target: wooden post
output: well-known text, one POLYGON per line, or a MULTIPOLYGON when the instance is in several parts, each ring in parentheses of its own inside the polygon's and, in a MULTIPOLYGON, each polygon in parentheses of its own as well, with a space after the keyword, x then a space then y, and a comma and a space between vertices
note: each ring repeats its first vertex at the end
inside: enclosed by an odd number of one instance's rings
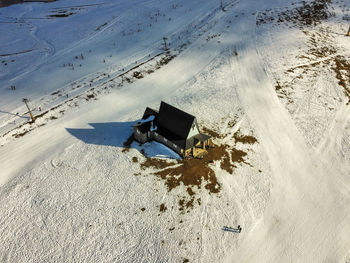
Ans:
POLYGON ((166 52, 168 49, 166 42, 167 38, 165 37, 163 37, 164 43, 164 47, 166 52))
POLYGON ((22 100, 25 104, 27 108, 31 118, 33 122, 35 121, 34 116, 33 116, 31 111, 28 105, 28 99, 24 98, 22 100))
POLYGON ((346 36, 350 36, 350 25, 347 33, 346 36))

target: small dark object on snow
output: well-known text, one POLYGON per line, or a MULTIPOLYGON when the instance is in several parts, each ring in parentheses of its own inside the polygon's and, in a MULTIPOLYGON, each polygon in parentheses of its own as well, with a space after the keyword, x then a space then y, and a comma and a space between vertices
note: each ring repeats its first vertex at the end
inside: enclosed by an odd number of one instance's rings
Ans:
POLYGON ((228 232, 240 233, 242 229, 240 225, 239 224, 237 228, 233 228, 225 226, 221 229, 228 232))

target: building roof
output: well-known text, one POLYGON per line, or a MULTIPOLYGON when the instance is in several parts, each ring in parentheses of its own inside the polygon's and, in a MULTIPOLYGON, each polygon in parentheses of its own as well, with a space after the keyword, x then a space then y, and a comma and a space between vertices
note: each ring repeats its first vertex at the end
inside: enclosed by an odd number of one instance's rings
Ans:
POLYGON ((170 131, 166 130, 164 130, 161 128, 159 126, 156 132, 160 135, 164 137, 168 140, 170 141, 179 147, 179 148, 184 149, 185 149, 186 143, 186 138, 183 138, 175 134, 170 131))
POLYGON ((141 122, 135 125, 134 125, 141 133, 145 133, 149 131, 150 131, 151 126, 151 122, 153 121, 149 121, 147 122, 142 122, 141 124, 141 122))
POLYGON ((152 122, 152 116, 154 116, 153 124, 156 125, 156 132, 180 148, 186 150, 192 148, 199 141, 205 141, 211 137, 201 133, 191 137, 187 139, 187 135, 188 136, 193 124, 196 119, 193 115, 187 113, 181 110, 162 101, 160 105, 159 112, 147 107, 145 111, 141 121, 134 126, 139 129, 140 133, 145 133, 151 130, 152 122))
POLYGON ((151 108, 148 107, 147 106, 143 115, 142 119, 147 119, 149 116, 154 115, 156 118, 158 115, 158 111, 155 110, 151 108))
POLYGON ((171 134, 180 138, 185 139, 187 138, 195 117, 162 101, 160 107, 158 117, 158 128, 163 132, 165 137, 169 132, 169 137, 171 134))
POLYGON ((143 115, 142 120, 148 119, 151 116, 155 116, 154 121, 153 119, 153 124, 156 125, 157 125, 158 121, 158 111, 155 110, 151 108, 148 107, 147 106, 143 115))

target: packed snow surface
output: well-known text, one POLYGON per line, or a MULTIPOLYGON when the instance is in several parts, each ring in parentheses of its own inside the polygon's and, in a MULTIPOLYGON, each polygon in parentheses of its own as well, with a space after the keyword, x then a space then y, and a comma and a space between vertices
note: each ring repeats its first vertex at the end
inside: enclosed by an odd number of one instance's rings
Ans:
POLYGON ((61 0, 51 3, 26 3, 0 8, 0 262, 350 262, 350 38, 346 36, 350 2, 318 0, 301 1, 281 0, 277 1, 229 0, 218 1, 102 0, 61 0), (181 175, 164 176, 165 165, 183 166, 177 154, 162 144, 149 142, 142 145, 129 141, 134 125, 140 120, 146 107, 158 109, 161 99, 197 117, 201 132, 209 132, 218 150, 223 148, 221 160, 205 163, 215 175, 218 187, 210 189, 205 175, 200 181, 183 179, 178 185, 181 175), (31 123, 23 98, 27 98, 36 121, 31 123), (243 228, 240 233, 222 231, 223 227, 235 228, 239 225, 243 228), (164 40, 169 50, 165 51, 164 40))

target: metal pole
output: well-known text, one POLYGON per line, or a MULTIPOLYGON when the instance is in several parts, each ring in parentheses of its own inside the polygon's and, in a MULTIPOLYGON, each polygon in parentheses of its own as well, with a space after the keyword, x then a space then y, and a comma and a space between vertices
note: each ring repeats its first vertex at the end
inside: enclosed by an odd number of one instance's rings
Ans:
POLYGON ((34 123, 35 120, 29 107, 27 101, 28 103, 28 99, 24 98, 22 99, 24 100, 22 100, 25 104, 27 108, 31 118, 34 123))
POLYGON ((163 37, 165 49, 166 52, 168 49, 166 42, 167 38, 165 37, 163 37))

